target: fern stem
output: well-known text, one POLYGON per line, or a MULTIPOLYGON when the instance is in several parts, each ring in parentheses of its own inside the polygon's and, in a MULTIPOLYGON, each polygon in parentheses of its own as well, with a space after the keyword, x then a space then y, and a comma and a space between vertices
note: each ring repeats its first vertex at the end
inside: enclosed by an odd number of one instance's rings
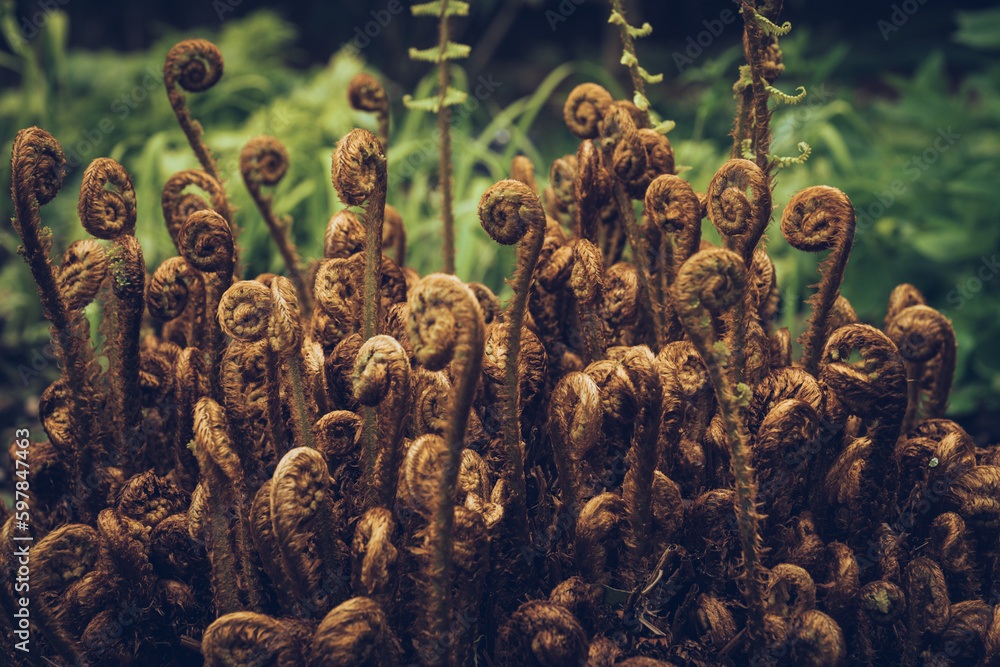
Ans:
POLYGON ((296 353, 288 359, 288 373, 289 381, 292 391, 291 404, 293 415, 298 432, 296 445, 315 448, 312 431, 312 424, 305 395, 301 357, 296 353))
MULTIPOLYGON (((645 87, 644 82, 638 71, 637 60, 635 54, 634 41, 630 33, 627 23, 623 20, 619 25, 619 30, 625 52, 630 55, 632 64, 628 68, 635 92, 645 98, 645 87)), ((611 0, 613 11, 617 13, 624 19, 625 15, 621 0, 611 0)), ((641 109, 642 119, 641 127, 651 127, 651 123, 649 113, 647 109, 641 109)))
POLYGON ((448 0, 442 0, 439 21, 439 47, 442 59, 438 64, 439 105, 438 112, 438 127, 441 140, 440 151, 440 184, 442 196, 443 246, 444 266, 444 273, 455 274, 455 256, 454 223, 452 204, 452 176, 450 128, 451 118, 450 107, 445 105, 445 99, 451 82, 450 65, 443 57, 448 45, 448 23, 447 14, 448 0))

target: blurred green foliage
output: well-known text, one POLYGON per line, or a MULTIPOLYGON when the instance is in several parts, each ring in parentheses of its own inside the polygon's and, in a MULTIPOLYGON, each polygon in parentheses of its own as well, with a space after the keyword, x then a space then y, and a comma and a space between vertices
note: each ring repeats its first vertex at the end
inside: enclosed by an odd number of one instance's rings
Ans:
MULTIPOLYGON (((813 146, 809 162, 780 172, 774 198, 776 222, 792 193, 808 185, 825 184, 845 190, 859 211, 859 227, 843 291, 863 319, 880 325, 891 288, 902 281, 913 283, 953 321, 959 343, 959 363, 951 405, 953 415, 1000 408, 1000 279, 982 268, 1000 247, 1000 189, 995 186, 996 155, 1000 154, 1000 68, 986 51, 1000 43, 1000 22, 997 11, 960 15, 958 39, 970 50, 973 69, 959 78, 950 75, 945 57, 932 49, 910 79, 883 75, 876 94, 854 87, 837 72, 851 48, 847 43, 808 58, 809 31, 801 25, 781 41, 786 71, 777 86, 786 92, 805 85, 809 95, 800 105, 777 108, 772 123, 775 154, 795 156, 800 140, 813 146)), ((23 86, 0 93, 0 133, 8 156, 16 130, 35 124, 48 129, 80 164, 70 174, 60 196, 41 213, 54 232, 57 252, 84 234, 74 210, 83 166, 98 156, 113 156, 133 174, 139 205, 138 235, 149 271, 175 252, 163 224, 160 203, 161 186, 174 171, 198 166, 174 118, 162 86, 162 63, 169 48, 181 39, 198 36, 214 40, 226 60, 223 80, 207 93, 188 95, 188 101, 227 180, 248 275, 282 269, 280 258, 240 179, 237 154, 248 139, 268 133, 285 143, 292 158, 287 176, 275 190, 276 212, 293 216, 295 241, 306 259, 320 257, 326 220, 341 207, 329 179, 330 154, 338 139, 354 126, 374 128, 374 118, 348 108, 346 83, 365 63, 342 51, 323 67, 295 71, 284 63, 295 47, 295 29, 273 12, 259 12, 195 34, 166 34, 147 53, 66 52, 66 21, 55 11, 37 37, 26 43, 18 39, 8 3, 0 24, 15 56, 0 58, 0 66, 21 71, 23 86)), ((538 132, 539 115, 557 113, 571 86, 586 80, 599 82, 620 99, 625 92, 611 74, 592 64, 571 62, 554 69, 534 94, 517 100, 454 67, 455 87, 477 92, 453 112, 457 273, 465 280, 479 280, 499 290, 514 257, 510 248, 498 248, 479 227, 476 211, 481 192, 506 174, 512 157, 523 152, 535 163, 544 188, 549 162, 577 146, 570 133, 538 132)), ((654 85, 648 93, 655 109, 678 124, 669 135, 685 177, 701 192, 730 152, 729 132, 734 106, 731 88, 743 55, 736 44, 713 59, 705 58, 669 84, 689 92, 665 101, 654 85)), ((423 274, 441 268, 436 175, 439 145, 433 115, 405 111, 396 103, 389 148, 390 202, 402 212, 409 238, 408 263, 423 274)), ((47 331, 29 273, 14 251, 20 241, 9 225, 0 226, 0 282, 6 289, 0 304, 0 382, 22 400, 43 390, 43 378, 23 383, 17 368, 46 343, 47 331)), ((783 302, 780 324, 800 333, 818 258, 788 249, 774 223, 769 232, 769 250, 777 266, 783 302)), ((426 96, 435 83, 431 72, 411 94, 426 96)), ((9 183, 9 161, 0 161, 0 182, 9 183)), ((12 215, 11 202, 1 197, 0 212, 6 220, 12 215)), ((706 238, 715 235, 706 221, 706 238)))

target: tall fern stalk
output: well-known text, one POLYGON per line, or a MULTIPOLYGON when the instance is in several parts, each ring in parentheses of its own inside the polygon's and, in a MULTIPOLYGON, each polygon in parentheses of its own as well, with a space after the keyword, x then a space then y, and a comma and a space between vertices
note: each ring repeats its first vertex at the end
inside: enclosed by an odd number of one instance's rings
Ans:
POLYGON ((451 121, 450 106, 466 102, 467 94, 450 87, 451 75, 448 61, 467 57, 470 51, 469 46, 449 41, 448 20, 449 16, 468 16, 469 4, 457 1, 440 0, 411 7, 413 16, 437 16, 439 20, 439 41, 437 47, 423 50, 411 48, 409 54, 411 59, 437 62, 439 91, 435 97, 414 100, 411 96, 405 96, 403 101, 408 108, 434 112, 438 114, 438 125, 440 145, 440 158, 439 175, 442 200, 443 244, 442 253, 444 260, 443 273, 455 274, 454 217, 452 207, 452 174, 450 125, 451 121))

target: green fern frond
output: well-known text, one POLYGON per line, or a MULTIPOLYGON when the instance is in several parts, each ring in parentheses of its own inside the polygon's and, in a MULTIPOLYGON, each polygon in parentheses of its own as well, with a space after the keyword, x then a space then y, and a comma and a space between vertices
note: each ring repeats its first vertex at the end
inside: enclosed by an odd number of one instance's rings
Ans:
POLYGON ((634 55, 626 51, 624 51, 620 63, 628 67, 632 67, 635 66, 640 76, 649 83, 657 83, 661 82, 663 78, 663 74, 650 75, 645 69, 638 65, 638 61, 634 55))
MULTIPOLYGON (((803 164, 809 157, 811 153, 811 147, 805 142, 799 142, 797 146, 800 152, 799 156, 789 157, 781 157, 773 155, 768 156, 769 161, 778 171, 795 164, 803 164)), ((756 159, 756 155, 751 149, 751 139, 744 139, 741 143, 741 156, 745 159, 753 161, 756 159)))
POLYGON ((653 129, 656 132, 665 135, 671 131, 676 127, 676 122, 672 120, 667 120, 655 126, 653 129))
POLYGON ((783 36, 788 34, 792 28, 791 23, 787 21, 780 26, 777 25, 758 13, 754 9, 753 15, 756 22, 763 32, 769 35, 776 36, 783 36))
POLYGON ((631 37, 636 38, 646 37, 652 33, 652 26, 646 21, 639 29, 628 24, 625 18, 619 13, 613 10, 608 22, 625 27, 631 37))
POLYGON ((739 77, 733 87, 734 94, 738 95, 742 93, 746 88, 752 84, 752 80, 751 69, 749 65, 743 65, 739 67, 739 77))
POLYGON ((648 114, 650 104, 645 95, 644 82, 654 84, 662 82, 663 78, 662 74, 653 75, 638 64, 638 60, 634 52, 633 39, 648 36, 653 32, 650 23, 645 23, 639 28, 629 25, 624 16, 619 0, 611 0, 612 10, 608 22, 618 26, 624 48, 620 63, 629 68, 634 90, 633 102, 638 109, 648 114))
MULTIPOLYGON (((436 113, 439 111, 441 101, 439 96, 420 99, 414 99, 409 95, 404 95, 403 102, 407 108, 411 109, 436 113)), ((465 92, 449 87, 444 97, 443 106, 448 107, 463 104, 466 100, 468 96, 465 92)))
POLYGON ((449 41, 446 48, 443 53, 438 47, 423 49, 409 48, 409 56, 411 60, 419 60, 431 62, 439 62, 465 58, 469 55, 471 48, 470 46, 449 41))
POLYGON ((652 32, 652 26, 648 22, 644 22, 642 26, 638 28, 632 26, 628 26, 628 30, 630 34, 633 38, 639 38, 649 36, 652 32))
MULTIPOLYGON (((411 12, 413 16, 432 16, 437 17, 441 15, 442 7, 442 0, 410 6, 411 12)), ((456 0, 449 0, 445 14, 447 16, 468 16, 470 4, 456 0)))
POLYGON ((769 85, 764 88, 772 97, 786 104, 794 105, 803 100, 806 95, 806 89, 802 86, 797 87, 796 90, 801 91, 799 94, 793 96, 786 94, 779 90, 769 85))
POLYGON ((807 160, 811 153, 811 147, 805 142, 800 142, 797 146, 800 151, 800 155, 793 157, 781 157, 771 156, 771 162, 774 163, 778 170, 783 169, 794 164, 802 164, 807 160))

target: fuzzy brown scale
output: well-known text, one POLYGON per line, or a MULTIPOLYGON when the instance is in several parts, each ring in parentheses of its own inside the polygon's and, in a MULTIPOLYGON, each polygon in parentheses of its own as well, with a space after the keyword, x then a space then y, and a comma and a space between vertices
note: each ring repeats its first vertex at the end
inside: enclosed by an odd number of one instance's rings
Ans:
POLYGON ((136 224, 136 197, 131 177, 118 162, 109 158, 98 158, 91 163, 84 173, 81 185, 78 213, 84 229, 97 238, 108 240, 123 234, 132 234, 136 224), (113 191, 106 186, 113 186, 113 191))
POLYGON ((347 97, 351 107, 357 110, 369 112, 376 114, 379 129, 378 136, 383 146, 387 151, 389 135, 389 104, 388 97, 381 83, 374 77, 364 72, 354 75, 348 85, 347 97))
POLYGON ((600 433, 602 419, 599 388, 588 375, 581 373, 572 373, 565 376, 553 390, 549 410, 549 431, 562 492, 562 505, 570 515, 571 530, 580 509, 580 463, 594 446, 600 433))
POLYGON ((346 558, 346 548, 330 529, 339 523, 339 514, 331 498, 329 473, 324 459, 317 450, 306 447, 298 447, 284 454, 274 474, 270 497, 270 511, 275 540, 278 544, 282 569, 291 583, 299 604, 311 599, 314 590, 320 587, 321 594, 317 602, 318 609, 305 613, 312 615, 319 611, 332 608, 343 594, 334 584, 337 572, 346 558))
POLYGON ((67 310, 78 310, 83 308, 93 300, 99 290, 108 270, 107 256, 103 246, 93 240, 87 239, 73 242, 63 254, 58 276, 58 286, 60 293, 65 297, 67 310))
MULTIPOLYGON (((84 433, 95 433, 94 417, 87 399, 90 389, 87 375, 88 349, 83 343, 88 337, 85 321, 79 311, 67 309, 65 296, 60 292, 57 274, 49 259, 52 238, 41 226, 40 207, 50 202, 61 188, 65 174, 65 155, 53 136, 35 126, 18 132, 13 145, 11 163, 12 182, 11 191, 15 212, 12 224, 23 241, 19 253, 28 264, 39 291, 43 314, 51 323, 54 331, 55 355, 65 369, 65 380, 71 391, 70 412, 75 427, 84 433)), ((94 439, 70 451, 74 473, 86 476, 92 472, 92 462, 104 454, 99 440, 94 439)))
POLYGON ((824 277, 818 285, 818 292, 808 301, 813 308, 807 331, 803 333, 799 341, 803 348, 803 367, 814 376, 818 372, 822 341, 826 332, 827 320, 837 298, 854 238, 856 221, 854 208, 847 196, 840 190, 825 186, 813 186, 797 193, 789 202, 782 216, 781 225, 782 233, 790 245, 805 252, 833 250, 819 268, 824 277))
POLYGON ((386 506, 390 505, 395 493, 396 474, 400 457, 400 444, 405 428, 404 416, 408 411, 408 402, 410 394, 410 365, 405 351, 395 339, 381 334, 366 341, 359 350, 352 377, 354 398, 363 406, 379 406, 376 422, 364 423, 362 435, 364 440, 366 477, 369 486, 373 492, 371 501, 386 506))
POLYGON ((954 375, 957 349, 954 331, 949 321, 937 311, 922 305, 914 305, 900 310, 886 325, 885 332, 896 345, 905 361, 908 379, 908 406, 902 427, 904 433, 909 432, 920 420, 940 418, 944 411, 954 375))
POLYGON ((579 85, 571 91, 565 104, 564 111, 564 119, 571 132, 581 139, 595 139, 599 133, 599 124, 608 108, 613 103, 613 98, 609 92, 597 84, 586 83, 579 85))
POLYGON ((344 209, 331 217, 326 229, 324 240, 324 258, 328 259, 341 258, 346 258, 364 249, 364 239, 365 229, 361 222, 351 210, 344 209))
POLYGON ((180 89, 189 92, 203 92, 214 86, 223 76, 223 60, 220 50, 212 43, 203 39, 189 39, 178 43, 168 52, 164 66, 164 83, 170 103, 192 149, 205 171, 214 178, 218 179, 217 165, 202 138, 203 130, 199 122, 191 117, 185 98, 180 89))
MULTIPOLYGON (((177 172, 165 184, 161 200, 161 205, 168 231, 177 246, 181 226, 194 211, 210 209, 215 211, 228 221, 230 221, 229 205, 223 187, 215 177, 203 171, 190 169, 177 172), (185 192, 189 186, 194 186, 206 193, 209 197, 209 202, 194 192, 185 192)), ((234 238, 238 230, 233 228, 234 238)))
POLYGON ((651 179, 647 179, 648 156, 635 122, 625 105, 613 103, 602 120, 600 137, 601 159, 604 169, 613 175, 612 191, 624 224, 624 229, 632 254, 632 259, 636 270, 642 308, 651 310, 656 348, 660 348, 665 342, 665 316, 664 309, 652 290, 652 280, 648 266, 646 245, 638 227, 631 198, 644 198, 646 187, 651 179))
POLYGON ((492 186, 482 196, 479 206, 479 216, 482 226, 493 239, 504 245, 518 244, 518 265, 511 282, 514 294, 505 311, 506 342, 507 356, 504 367, 505 371, 503 398, 503 434, 509 469, 509 479, 514 492, 514 519, 519 525, 518 530, 526 530, 525 484, 521 448, 521 435, 519 426, 520 392, 518 368, 521 340, 521 326, 525 315, 528 290, 544 237, 545 216, 538 195, 520 181, 504 180, 492 186))
POLYGON ((429 608, 429 628, 440 637, 446 630, 451 589, 451 536, 454 523, 454 497, 461 449, 473 396, 479 380, 484 348, 483 319, 475 297, 459 280, 443 274, 434 274, 422 280, 408 297, 410 316, 408 330, 416 361, 432 371, 439 370, 453 358, 459 380, 445 437, 445 450, 433 505, 434 521, 431 525, 430 540, 433 550, 431 570, 431 592, 429 608))
POLYGON ((593 141, 586 140, 581 143, 576 156, 577 168, 573 186, 573 195, 575 207, 574 227, 578 237, 597 243, 600 223, 601 203, 606 200, 611 188, 610 176, 606 173, 600 163, 599 153, 593 141))
POLYGON ((384 612, 373 599, 358 597, 346 601, 329 612, 317 628, 312 643, 312 650, 307 664, 311 666, 327 665, 342 667, 361 665, 368 667, 389 667, 399 660, 401 648, 384 612))
POLYGON ((206 665, 213 667, 234 664, 247 664, 264 659, 277 666, 286 667, 304 664, 302 642, 305 638, 304 628, 299 633, 294 620, 283 621, 262 614, 251 612, 236 612, 219 617, 207 628, 201 643, 206 665))
POLYGON ((291 219, 287 216, 280 218, 276 216, 272 208, 273 196, 261 193, 261 185, 275 186, 282 180, 289 166, 289 156, 283 144, 275 138, 267 136, 259 136, 250 140, 241 151, 239 162, 240 170, 245 184, 263 218, 282 257, 290 278, 294 284, 299 297, 308 311, 311 307, 311 296, 301 271, 301 260, 296 247, 290 236, 291 219))
MULTIPOLYGON (((574 202, 574 190, 578 167, 578 160, 576 155, 567 155, 554 161, 550 170, 550 180, 552 193, 555 203, 556 213, 563 215, 570 213, 574 202)), ((550 211, 549 214, 555 217, 554 213, 550 211)))

